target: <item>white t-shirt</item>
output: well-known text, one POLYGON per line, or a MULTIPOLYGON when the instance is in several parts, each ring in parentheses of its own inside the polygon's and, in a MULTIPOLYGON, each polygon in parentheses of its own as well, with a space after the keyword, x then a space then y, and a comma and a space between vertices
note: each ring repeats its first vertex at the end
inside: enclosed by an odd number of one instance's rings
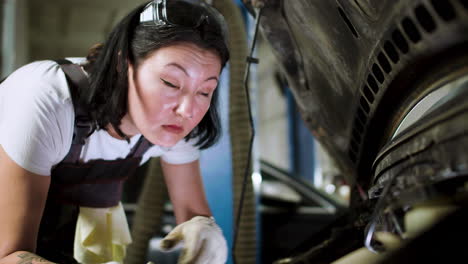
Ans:
MULTIPOLYGON (((0 144, 12 160, 25 169, 34 173, 42 175, 51 175, 51 169, 61 161, 70 150, 74 127, 74 110, 67 82, 64 74, 57 63, 53 61, 37 61, 24 66, 13 73, 0 85, 0 144)), ((141 135, 134 135, 129 142, 111 137, 105 130, 97 130, 87 139, 81 153, 81 160, 86 161, 97 159, 113 160, 119 158, 125 158, 141 135)), ((154 145, 143 155, 141 165, 151 157, 161 156, 164 161, 174 164, 179 164, 191 162, 199 158, 200 152, 194 145, 195 140, 188 141, 182 140, 170 148, 166 148, 154 145)))

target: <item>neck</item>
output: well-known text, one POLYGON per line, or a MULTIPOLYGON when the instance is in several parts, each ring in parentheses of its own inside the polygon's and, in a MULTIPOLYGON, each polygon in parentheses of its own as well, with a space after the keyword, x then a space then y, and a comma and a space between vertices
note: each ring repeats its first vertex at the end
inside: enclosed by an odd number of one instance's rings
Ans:
MULTIPOLYGON (((114 138, 122 140, 125 139, 119 135, 113 127, 113 126, 109 124, 109 125, 106 126, 106 130, 110 136, 111 135, 114 138)), ((128 136, 130 136, 129 134, 128 136)))
MULTIPOLYGON (((121 131, 129 137, 131 137, 139 133, 138 131, 133 124, 127 113, 122 119, 119 127, 121 131)), ((115 130, 111 124, 108 124, 106 127, 107 132, 113 137, 119 139, 125 139, 119 135, 115 130)))

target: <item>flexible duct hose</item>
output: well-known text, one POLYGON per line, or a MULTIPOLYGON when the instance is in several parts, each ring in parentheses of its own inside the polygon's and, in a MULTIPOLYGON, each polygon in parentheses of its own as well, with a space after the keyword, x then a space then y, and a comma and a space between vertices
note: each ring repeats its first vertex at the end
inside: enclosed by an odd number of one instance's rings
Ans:
MULTIPOLYGON (((247 36, 242 15, 238 7, 233 0, 215 0, 213 5, 225 18, 228 24, 229 33, 230 65, 230 110, 229 114, 230 124, 230 132, 232 152, 232 157, 234 198, 234 221, 237 214, 245 170, 248 165, 247 161, 249 148, 249 142, 252 132, 250 126, 245 89, 243 85, 248 49, 247 44, 247 36)), ((256 210, 254 192, 251 177, 248 177, 248 181, 245 192, 244 203, 240 220, 235 248, 235 258, 236 264, 249 264, 256 263, 256 210)))
POLYGON ((125 264, 143 264, 147 262, 147 256, 149 241, 156 231, 161 229, 162 222, 162 218, 164 211, 164 205, 168 198, 167 190, 164 181, 162 170, 160 163, 160 158, 153 158, 148 162, 150 162, 146 173, 142 191, 139 197, 137 207, 134 218, 131 232, 133 241, 127 249, 127 255, 125 259, 125 264))

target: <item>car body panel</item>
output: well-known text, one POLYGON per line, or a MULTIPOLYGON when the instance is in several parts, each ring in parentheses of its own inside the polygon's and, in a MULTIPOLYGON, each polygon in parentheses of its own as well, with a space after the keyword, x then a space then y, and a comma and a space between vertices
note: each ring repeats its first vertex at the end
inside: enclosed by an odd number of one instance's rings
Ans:
POLYGON ((414 1, 383 1, 365 0, 343 1, 317 1, 303 0, 291 1, 269 0, 263 9, 260 24, 263 34, 271 46, 292 91, 302 116, 307 126, 332 157, 350 183, 357 181, 365 186, 370 180, 371 160, 388 137, 399 118, 399 108, 404 108, 405 98, 414 97, 411 91, 405 90, 418 76, 450 53, 465 52, 468 34, 461 34, 468 31, 467 7, 459 0, 443 1, 418 0, 414 1))

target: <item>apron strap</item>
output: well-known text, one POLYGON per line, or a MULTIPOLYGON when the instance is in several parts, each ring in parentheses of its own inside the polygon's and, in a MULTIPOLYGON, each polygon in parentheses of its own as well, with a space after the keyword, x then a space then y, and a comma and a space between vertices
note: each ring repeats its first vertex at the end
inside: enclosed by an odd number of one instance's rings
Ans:
POLYGON ((127 156, 127 158, 136 157, 142 157, 143 155, 153 144, 150 142, 142 135, 139 139, 138 141, 131 150, 127 156))
POLYGON ((78 99, 79 92, 89 88, 89 82, 87 77, 79 65, 75 64, 68 60, 64 59, 55 60, 64 72, 68 82, 74 106, 75 116, 74 132, 71 149, 63 161, 66 162, 78 163, 82 148, 85 143, 85 139, 92 133, 94 129, 86 110, 80 103, 78 99))

